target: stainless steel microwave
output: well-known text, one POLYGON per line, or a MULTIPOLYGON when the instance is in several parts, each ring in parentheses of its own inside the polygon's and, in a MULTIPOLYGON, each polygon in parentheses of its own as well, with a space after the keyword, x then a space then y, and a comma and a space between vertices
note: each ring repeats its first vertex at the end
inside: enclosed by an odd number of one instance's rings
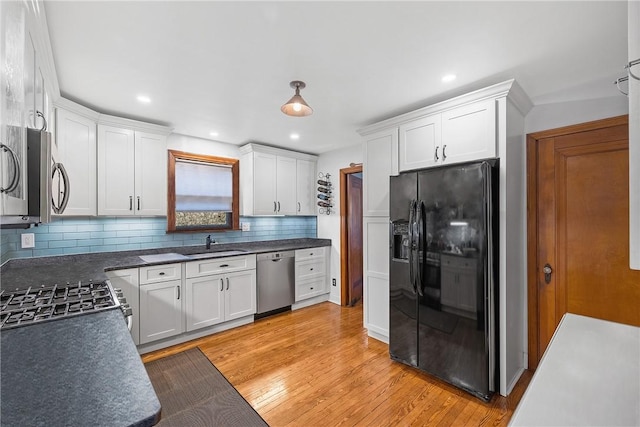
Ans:
POLYGON ((25 165, 27 170, 27 211, 21 214, 11 215, 2 215, 0 222, 0 228, 29 228, 32 224, 47 223, 51 221, 51 213, 60 214, 64 212, 70 196, 70 188, 69 179, 64 166, 55 159, 52 152, 51 134, 45 130, 27 129, 27 160, 25 165))

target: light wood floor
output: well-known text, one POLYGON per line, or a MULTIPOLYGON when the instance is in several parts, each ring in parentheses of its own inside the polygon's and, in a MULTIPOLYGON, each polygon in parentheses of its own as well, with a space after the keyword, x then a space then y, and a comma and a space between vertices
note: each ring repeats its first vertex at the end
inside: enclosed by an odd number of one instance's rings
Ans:
POLYGON ((368 337, 362 325, 362 304, 350 309, 326 302, 311 307, 266 318, 245 326, 144 355, 142 360, 146 362, 198 346, 270 426, 337 426, 438 425, 499 426, 506 425, 531 378, 531 373, 525 372, 508 399, 497 395, 487 404, 470 395, 405 365, 389 360, 387 344, 368 337))

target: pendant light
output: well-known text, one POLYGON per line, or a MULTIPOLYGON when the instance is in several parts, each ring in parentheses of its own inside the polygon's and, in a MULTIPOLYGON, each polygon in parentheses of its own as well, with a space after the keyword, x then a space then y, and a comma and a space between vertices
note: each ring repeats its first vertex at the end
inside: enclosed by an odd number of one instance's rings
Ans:
POLYGON ((281 111, 287 115, 299 117, 311 115, 313 111, 300 95, 300 90, 306 87, 305 83, 301 81, 292 81, 290 84, 291 87, 295 89, 295 95, 286 103, 281 107, 281 111))

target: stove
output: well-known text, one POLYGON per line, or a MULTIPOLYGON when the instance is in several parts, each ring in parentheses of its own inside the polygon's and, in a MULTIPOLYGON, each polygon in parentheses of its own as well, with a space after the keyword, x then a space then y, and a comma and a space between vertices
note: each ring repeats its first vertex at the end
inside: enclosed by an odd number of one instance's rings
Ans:
POLYGON ((113 288, 108 280, 101 282, 93 283, 92 281, 74 284, 33 286, 26 289, 6 290, 0 291, 0 326, 2 330, 75 316, 113 309, 122 308, 130 328, 131 320, 131 310, 123 297, 121 291, 113 288))

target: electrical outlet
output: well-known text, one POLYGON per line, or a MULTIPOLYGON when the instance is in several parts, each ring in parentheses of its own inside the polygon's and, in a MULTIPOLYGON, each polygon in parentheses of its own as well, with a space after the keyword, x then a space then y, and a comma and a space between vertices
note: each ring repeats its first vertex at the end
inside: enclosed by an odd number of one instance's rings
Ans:
POLYGON ((22 234, 21 235, 21 246, 23 249, 30 248, 34 248, 35 246, 35 234, 33 233, 24 233, 22 234))
POLYGON ((336 286, 336 278, 332 278, 332 286, 336 286))
POLYGON ((250 223, 247 223, 245 222, 241 224, 241 227, 242 231, 250 231, 250 223))

